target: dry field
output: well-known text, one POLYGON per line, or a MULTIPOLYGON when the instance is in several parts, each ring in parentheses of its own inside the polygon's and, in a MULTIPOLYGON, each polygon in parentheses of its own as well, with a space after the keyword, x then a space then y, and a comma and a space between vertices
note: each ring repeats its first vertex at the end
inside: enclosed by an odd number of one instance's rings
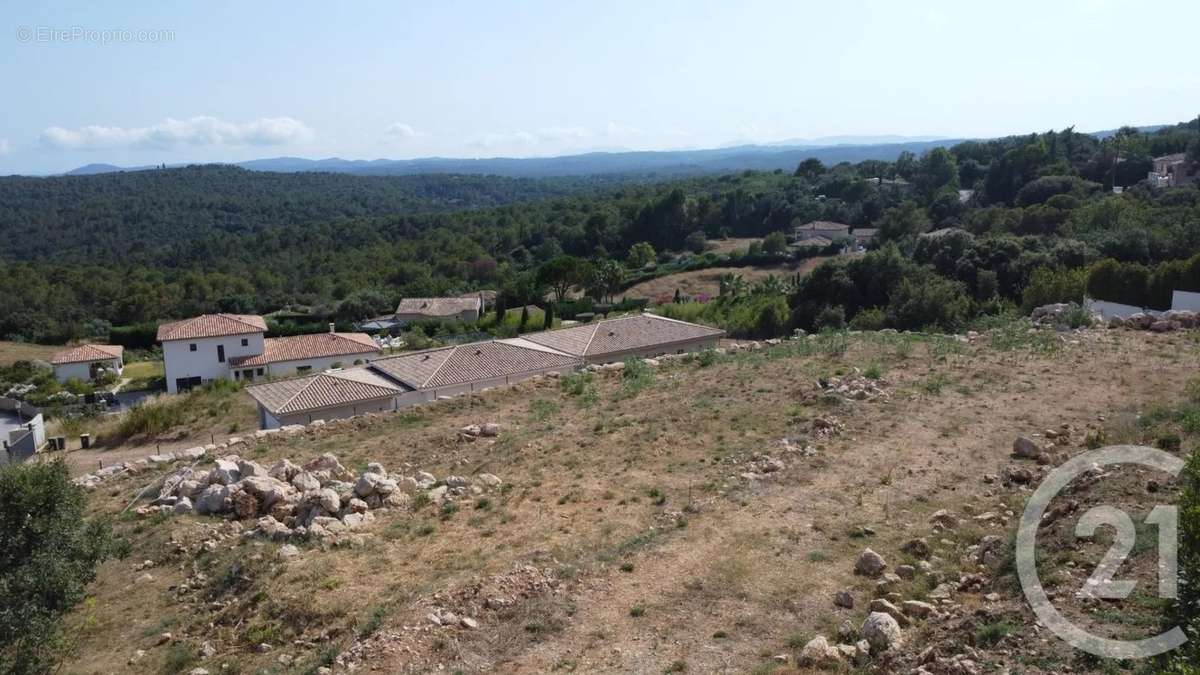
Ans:
POLYGON ((10 365, 14 362, 24 360, 47 360, 63 348, 61 347, 16 342, 0 341, 0 366, 10 365))
POLYGON ((620 295, 632 298, 648 298, 652 300, 659 297, 671 297, 678 288, 684 295, 693 296, 704 294, 710 297, 716 297, 719 293, 719 285, 720 277, 726 274, 741 274, 747 285, 773 274, 782 277, 789 277, 797 274, 806 275, 827 257, 810 258, 799 263, 783 265, 735 267, 718 267, 678 273, 639 283, 626 290, 620 295))
MULTIPOLYGON (((863 621, 875 584, 853 574, 854 559, 868 545, 895 565, 912 560, 898 551, 909 538, 926 537, 934 549, 933 563, 950 579, 980 571, 963 560, 982 535, 1008 536, 1023 498, 1021 488, 984 481, 1012 464, 1012 439, 1068 424, 1076 431, 1060 452, 1075 454, 1089 432, 1132 441, 1150 432, 1128 421, 1159 403, 1175 404, 1195 371, 1197 351, 1189 336, 1107 331, 1031 335, 1015 329, 963 343, 949 338, 884 334, 829 336, 714 359, 669 362, 642 379, 606 373, 562 383, 547 379, 395 414, 345 422, 297 436, 262 440, 245 455, 263 464, 333 452, 352 470, 378 460, 392 473, 496 474, 506 482, 503 490, 441 509, 418 500, 411 511, 380 511, 362 539, 335 546, 300 543, 301 556, 281 561, 278 544, 238 536, 241 525, 208 517, 117 517, 116 529, 131 542, 131 554, 105 564, 88 600, 68 620, 77 651, 63 673, 119 672, 310 673, 351 662, 373 672, 757 672, 795 672, 797 650, 818 633, 836 641, 839 623, 863 621), (817 381, 853 373, 856 368, 875 378, 887 396, 848 402, 823 393, 817 381), (504 425, 500 438, 460 442, 457 429, 487 420, 504 425), (477 619, 475 630, 435 626, 425 617, 438 609, 477 619), (935 534, 928 516, 947 508, 966 522, 959 528, 935 534), (858 597, 854 609, 835 608, 832 597, 845 588, 858 597), (813 430, 834 417, 842 430, 826 437, 813 430), (761 473, 764 456, 783 462, 777 471, 761 473), (787 451, 783 439, 817 452, 787 451)), ((1056 640, 1031 634, 1030 614, 999 572, 983 587, 954 595, 962 618, 907 627, 905 648, 873 666, 875 672, 910 672, 927 641, 944 657, 970 650, 989 672, 1106 672, 1112 664, 1082 661, 1056 640)), ((92 493, 96 512, 118 514, 153 475, 113 480, 92 493)), ((926 598, 931 589, 920 581, 904 581, 898 590, 905 598, 926 598)))

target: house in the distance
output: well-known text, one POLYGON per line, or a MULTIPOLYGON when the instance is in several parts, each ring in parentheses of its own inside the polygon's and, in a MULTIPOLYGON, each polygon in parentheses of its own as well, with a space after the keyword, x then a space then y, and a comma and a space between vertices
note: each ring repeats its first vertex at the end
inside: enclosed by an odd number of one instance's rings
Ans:
POLYGON ((394 317, 397 322, 404 323, 427 321, 452 321, 473 322, 478 320, 483 311, 483 299, 478 294, 466 297, 444 298, 406 298, 401 300, 394 317))
POLYGON ((123 368, 123 347, 117 345, 82 344, 57 353, 50 360, 57 380, 64 383, 73 379, 86 382, 94 379, 99 375, 110 372, 120 376, 123 368))
POLYGON ((820 237, 833 241, 848 237, 851 229, 850 225, 828 221, 811 221, 811 222, 796 226, 793 230, 793 240, 798 241, 820 237))
POLYGON ((870 247, 874 243, 878 230, 875 228, 855 228, 850 235, 854 238, 856 246, 864 248, 870 247))
POLYGON ((303 373, 332 367, 336 362, 348 366, 357 360, 366 361, 379 355, 381 351, 370 337, 362 333, 335 333, 332 326, 329 333, 278 338, 265 338, 266 324, 261 315, 209 314, 159 325, 157 336, 162 345, 167 387, 170 394, 188 390, 205 382, 218 379, 253 379, 303 373))
POLYGON ((1177 187, 1200 181, 1200 172, 1192 171, 1185 153, 1176 153, 1170 155, 1154 158, 1152 170, 1148 173, 1148 180, 1152 187, 1177 187))

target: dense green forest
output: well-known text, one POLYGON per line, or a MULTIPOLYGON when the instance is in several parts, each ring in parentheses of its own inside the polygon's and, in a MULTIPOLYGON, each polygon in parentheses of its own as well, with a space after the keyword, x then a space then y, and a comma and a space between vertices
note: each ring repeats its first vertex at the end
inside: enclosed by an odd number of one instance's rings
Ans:
POLYGON ((1200 166, 1200 119, 1146 133, 1128 127, 1102 139, 1072 129, 954 145, 896 159, 829 166, 807 159, 792 172, 747 172, 653 183, 629 183, 609 176, 534 180, 473 176, 368 177, 319 173, 273 174, 216 166, 73 177, 0 179, 0 271, 7 291, 0 295, 0 337, 54 342, 89 333, 96 324, 129 325, 209 311, 268 311, 300 305, 348 320, 388 311, 399 297, 498 288, 507 306, 536 302, 574 286, 610 302, 624 286, 658 266, 730 264, 729 258, 703 252, 706 240, 729 236, 768 237, 741 262, 779 261, 802 254, 783 247, 777 234, 816 218, 878 229, 880 250, 827 263, 806 279, 741 288, 731 283, 726 294, 687 315, 721 324, 736 314, 738 334, 839 325, 960 328, 975 317, 1042 300, 1070 299, 1082 294, 1090 268, 1106 258, 1140 269, 1188 258, 1200 251, 1200 188, 1159 189, 1144 182, 1153 157, 1181 151, 1200 166))

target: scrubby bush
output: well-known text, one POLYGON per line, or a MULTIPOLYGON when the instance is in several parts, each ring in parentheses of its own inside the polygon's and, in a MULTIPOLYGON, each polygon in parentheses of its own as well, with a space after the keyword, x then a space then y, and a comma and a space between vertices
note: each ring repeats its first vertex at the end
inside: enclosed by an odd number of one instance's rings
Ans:
POLYGON ((877 307, 873 307, 859 312, 850 323, 850 327, 855 330, 870 331, 877 331, 886 327, 887 323, 887 319, 883 310, 877 307))
POLYGON ((72 483, 64 462, 32 463, 0 467, 0 673, 50 673, 64 656, 69 646, 59 627, 60 618, 84 598, 86 586, 94 579, 97 565, 114 551, 109 528, 103 522, 85 520, 87 500, 83 490, 72 483))
POLYGON ((829 330, 839 330, 845 328, 845 310, 840 306, 827 306, 821 310, 813 320, 813 327, 820 331, 829 330))
POLYGON ((1043 305, 1059 303, 1083 303, 1088 274, 1087 269, 1050 269, 1042 267, 1033 271, 1022 295, 1022 307, 1026 312, 1043 305))

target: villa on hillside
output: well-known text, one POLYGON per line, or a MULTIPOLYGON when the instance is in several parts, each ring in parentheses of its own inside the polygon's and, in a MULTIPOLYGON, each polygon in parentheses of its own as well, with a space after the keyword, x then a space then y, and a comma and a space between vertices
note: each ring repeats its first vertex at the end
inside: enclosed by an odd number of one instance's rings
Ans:
POLYGON ((369 412, 381 412, 506 385, 548 373, 567 373, 590 364, 617 362, 632 357, 652 357, 715 348, 725 333, 721 330, 649 314, 644 314, 598 321, 572 327, 527 334, 517 338, 491 340, 419 351, 377 359, 361 366, 247 387, 247 391, 259 406, 260 425, 265 429, 348 417, 369 412))
POLYGON ((821 237, 832 240, 849 236, 850 225, 828 221, 812 221, 793 228, 793 238, 798 241, 816 237, 821 237))
POLYGON ((123 369, 123 347, 117 345, 82 344, 56 353, 50 360, 56 378, 61 384, 73 379, 86 382, 94 379, 103 372, 111 372, 119 376, 123 369))
POLYGON ((1193 171, 1184 152, 1153 158, 1153 166, 1148 175, 1148 180, 1152 187, 1177 187, 1200 181, 1200 172, 1193 171))
POLYGON ((298 374, 333 367, 337 364, 350 365, 356 361, 365 362, 378 357, 382 352, 370 337, 362 333, 336 333, 331 323, 329 333, 266 339, 266 322, 259 315, 209 314, 159 325, 156 337, 162 344, 167 389, 171 393, 188 390, 205 382, 220 379, 254 380, 259 378, 298 374))
POLYGON ((484 311, 484 301, 482 295, 471 295, 471 296, 448 298, 408 298, 402 299, 395 313, 394 320, 400 323, 406 323, 420 321, 451 321, 456 320, 469 323, 477 321, 484 311))

